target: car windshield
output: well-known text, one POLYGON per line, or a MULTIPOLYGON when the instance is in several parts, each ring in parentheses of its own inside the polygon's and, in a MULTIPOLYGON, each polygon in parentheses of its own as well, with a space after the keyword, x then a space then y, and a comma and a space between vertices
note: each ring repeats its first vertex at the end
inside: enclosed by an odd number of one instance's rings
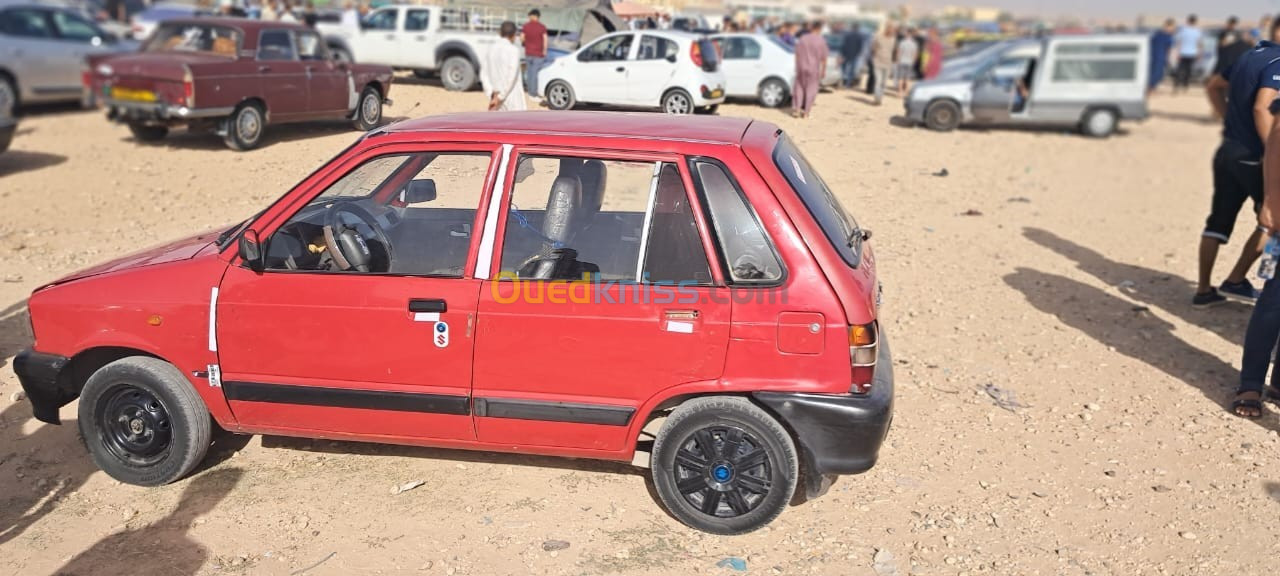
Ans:
POLYGON ((158 28, 143 48, 143 52, 192 52, 207 53, 234 58, 237 57, 241 39, 241 31, 229 27, 203 24, 185 23, 187 24, 165 24, 158 28))
POLYGON ((787 136, 783 135, 779 140, 774 152, 774 161, 790 185, 800 197, 815 220, 836 250, 849 266, 856 268, 860 265, 863 234, 858 224, 843 207, 825 183, 787 136))

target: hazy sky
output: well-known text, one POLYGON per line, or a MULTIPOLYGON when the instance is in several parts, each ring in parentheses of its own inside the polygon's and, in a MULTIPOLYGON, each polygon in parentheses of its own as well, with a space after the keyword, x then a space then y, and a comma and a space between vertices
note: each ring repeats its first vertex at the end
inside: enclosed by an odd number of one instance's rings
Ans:
POLYGON ((1197 13, 1205 21, 1219 21, 1234 13, 1246 22, 1255 22, 1264 14, 1280 14, 1280 0, 927 0, 928 4, 935 6, 948 5, 989 6, 1004 8, 1019 14, 1070 15, 1084 17, 1116 18, 1128 20, 1139 14, 1147 14, 1148 18, 1172 16, 1182 17, 1189 13, 1197 13))

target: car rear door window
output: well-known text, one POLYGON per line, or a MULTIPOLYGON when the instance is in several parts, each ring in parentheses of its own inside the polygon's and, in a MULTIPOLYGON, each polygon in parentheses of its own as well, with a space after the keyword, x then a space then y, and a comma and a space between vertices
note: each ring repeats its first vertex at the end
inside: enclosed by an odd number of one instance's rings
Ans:
POLYGON ((761 58, 761 45, 753 39, 740 37, 730 37, 724 42, 723 57, 726 60, 754 60, 761 58))
POLYGON ((86 43, 91 41, 95 38, 100 38, 101 34, 97 27, 85 19, 76 14, 65 11, 53 11, 51 16, 60 39, 69 41, 86 43))
POLYGON ((45 10, 29 8, 16 8, 0 12, 0 32, 12 36, 28 38, 52 38, 54 33, 45 10))
POLYGON ((694 160, 692 164, 694 179, 707 206, 721 253, 730 275, 729 280, 735 284, 769 284, 779 282, 784 276, 784 268, 771 240, 768 236, 755 212, 751 209, 736 182, 720 163, 707 160, 694 160))
POLYGON ((522 156, 519 162, 502 244, 502 279, 625 281, 695 285, 711 284, 712 278, 685 186, 677 165, 669 163, 540 156, 522 156))
POLYGON ((275 271, 347 272, 440 277, 463 277, 471 242, 472 227, 491 159, 488 153, 421 153, 386 155, 370 160, 349 172, 292 216, 289 221, 273 234, 268 245, 267 269, 275 271), (335 237, 345 228, 355 229, 372 257, 368 270, 342 270, 342 259, 334 257, 335 237))
POLYGON ((411 9, 406 12, 405 31, 417 32, 426 31, 430 21, 430 11, 422 9, 411 9))
POLYGON ((261 61, 284 61, 295 60, 297 56, 292 35, 288 30, 266 30, 261 33, 258 49, 257 59, 261 61))
POLYGON ((678 44, 668 39, 660 37, 648 35, 642 35, 640 42, 636 60, 660 60, 678 54, 678 44))

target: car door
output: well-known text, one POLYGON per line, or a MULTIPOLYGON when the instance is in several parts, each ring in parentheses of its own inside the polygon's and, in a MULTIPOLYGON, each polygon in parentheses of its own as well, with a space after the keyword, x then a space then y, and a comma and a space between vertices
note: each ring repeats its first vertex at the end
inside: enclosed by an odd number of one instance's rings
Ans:
POLYGON ((307 67, 299 58, 292 30, 283 28, 273 29, 264 29, 260 33, 256 58, 257 72, 262 80, 261 85, 266 105, 273 121, 297 120, 308 115, 310 108, 310 80, 307 73, 307 67))
POLYGON ((65 78, 60 78, 58 62, 63 58, 64 45, 57 38, 57 33, 49 15, 50 9, 31 6, 21 6, 0 10, 0 54, 5 64, 15 76, 20 100, 42 100, 70 92, 73 87, 78 91, 78 82, 73 86, 68 86, 65 78))
POLYGON ((81 75, 86 56, 92 53, 100 53, 104 51, 104 34, 97 26, 75 13, 68 10, 53 10, 49 14, 58 38, 57 58, 51 62, 56 67, 55 72, 60 93, 64 92, 68 98, 78 98, 83 90, 81 75))
POLYGON ((1002 122, 1010 119, 1012 110, 1018 97, 1017 84, 1031 62, 1025 58, 1002 58, 994 63, 992 67, 978 74, 972 88, 971 113, 976 120, 987 122, 1002 122))
POLYGON ((675 41, 664 37, 648 34, 641 34, 638 45, 628 65, 627 83, 630 103, 634 105, 652 107, 660 105, 663 92, 672 86, 672 80, 678 67, 679 46, 675 41))
POLYGON ((399 37, 399 44, 397 65, 409 68, 426 68, 432 64, 434 50, 430 44, 431 39, 428 32, 431 19, 431 9, 422 7, 414 7, 406 9, 403 32, 399 37))
POLYGON ((628 427, 640 406, 659 391, 685 383, 716 380, 724 367, 732 300, 716 297, 715 278, 706 256, 709 252, 679 157, 589 152, 578 154, 528 148, 517 151, 514 173, 494 235, 494 263, 480 293, 473 400, 478 441, 505 445, 550 446, 588 451, 615 451, 626 446, 628 427))
POLYGON ((330 58, 321 37, 316 32, 308 31, 294 31, 297 53, 303 65, 306 76, 308 93, 308 114, 321 117, 345 116, 352 107, 353 86, 350 86, 346 66, 341 66, 330 58))
MULTIPOLYGON (((740 97, 755 97, 759 86, 766 74, 761 44, 754 39, 741 36, 727 36, 718 39, 723 56, 721 65, 726 78, 727 87, 726 91, 728 95, 740 97)), ((789 83, 791 79, 784 77, 789 83)))
POLYGON ((386 7, 371 12, 363 22, 358 45, 355 49, 354 57, 357 62, 386 65, 396 65, 400 57, 400 49, 398 41, 398 34, 400 11, 397 7, 386 7))
POLYGON ((344 164, 317 186, 308 199, 299 198, 296 211, 273 222, 253 224, 266 255, 257 272, 238 260, 231 264, 214 296, 215 338, 209 345, 218 353, 221 387, 238 421, 247 430, 372 435, 394 438, 473 439, 469 395, 479 280, 471 274, 476 252, 477 210, 493 178, 491 164, 497 145, 412 144, 378 147, 344 164), (338 238, 344 259, 362 252, 367 266, 341 265, 327 237, 338 238))
POLYGON ((620 33, 603 37, 578 53, 571 82, 577 101, 610 104, 624 104, 628 102, 628 63, 635 34, 631 33, 620 33))

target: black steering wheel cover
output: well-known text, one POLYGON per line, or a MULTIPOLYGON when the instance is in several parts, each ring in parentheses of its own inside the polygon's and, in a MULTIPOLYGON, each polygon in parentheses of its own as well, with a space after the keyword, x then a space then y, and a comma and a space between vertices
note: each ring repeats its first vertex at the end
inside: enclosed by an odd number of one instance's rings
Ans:
POLYGON ((324 219, 326 229, 333 232, 325 235, 327 246, 331 253, 347 259, 345 253, 341 251, 341 243, 335 241, 340 229, 344 224, 338 215, 344 212, 353 215, 367 225, 374 232, 375 238, 385 251, 387 258, 387 269, 383 272, 389 272, 394 259, 392 246, 389 237, 377 220, 368 210, 356 203, 356 199, 334 201, 327 209, 324 219))

